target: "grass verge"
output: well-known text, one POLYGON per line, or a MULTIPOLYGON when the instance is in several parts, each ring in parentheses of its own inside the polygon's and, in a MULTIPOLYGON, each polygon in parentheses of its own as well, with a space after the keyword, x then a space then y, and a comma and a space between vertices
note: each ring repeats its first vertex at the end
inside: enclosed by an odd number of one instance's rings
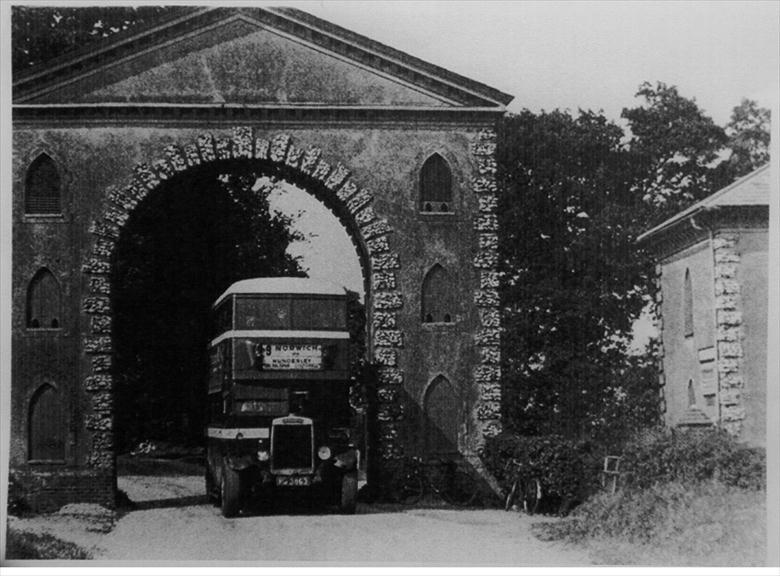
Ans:
POLYGON ((83 560, 91 559, 91 555, 85 550, 75 544, 61 540, 48 534, 38 534, 31 532, 17 530, 9 527, 7 532, 6 549, 6 558, 10 560, 50 560, 54 559, 83 560))
POLYGON ((766 557, 766 491, 741 489, 710 481, 687 485, 671 482, 657 485, 646 489, 596 495, 576 510, 572 517, 559 523, 534 525, 535 535, 544 540, 562 540, 587 545, 594 563, 610 565, 683 566, 764 566, 766 557))

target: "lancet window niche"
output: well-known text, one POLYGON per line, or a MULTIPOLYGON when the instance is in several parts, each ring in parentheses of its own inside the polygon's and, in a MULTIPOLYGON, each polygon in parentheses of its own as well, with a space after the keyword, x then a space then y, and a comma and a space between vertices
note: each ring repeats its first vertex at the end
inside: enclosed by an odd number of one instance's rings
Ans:
POLYGON ((451 170, 446 160, 439 153, 434 153, 424 163, 420 172, 420 212, 446 213, 453 212, 452 175, 451 170))
POLYGON ((57 166, 49 155, 42 153, 29 166, 25 181, 25 215, 58 215, 62 213, 61 198, 61 178, 57 166))
POLYGON ((33 277, 29 284, 27 294, 26 319, 26 327, 32 329, 61 329, 61 296, 59 284, 52 273, 46 268, 41 268, 33 277))
POLYGON ((442 265, 436 263, 428 272, 423 281, 421 299, 421 314, 423 323, 451 323, 455 321, 457 312, 457 303, 453 293, 453 284, 450 275, 442 265))

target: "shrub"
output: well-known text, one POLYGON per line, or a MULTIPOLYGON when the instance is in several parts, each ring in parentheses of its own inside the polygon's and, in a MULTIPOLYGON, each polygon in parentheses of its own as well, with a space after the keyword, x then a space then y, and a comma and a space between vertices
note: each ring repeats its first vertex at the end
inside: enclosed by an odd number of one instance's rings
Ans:
POLYGON ((516 476, 522 480, 539 479, 544 493, 547 507, 558 506, 558 512, 564 514, 573 504, 581 502, 596 490, 601 457, 590 443, 571 441, 557 435, 535 436, 520 436, 509 433, 504 433, 487 441, 484 455, 486 464, 508 492, 516 476))
POLYGON ((6 558, 25 560, 29 559, 38 560, 67 559, 80 560, 92 558, 89 553, 75 544, 61 540, 48 534, 36 534, 31 532, 21 531, 9 528, 7 533, 6 552, 6 558))
POLYGON ((646 488, 660 483, 677 482, 688 484, 711 479, 719 479, 727 485, 743 488, 760 489, 765 486, 765 450, 746 446, 738 442, 723 429, 691 430, 679 430, 659 428, 643 432, 624 447, 621 468, 624 474, 624 486, 631 488, 646 488))

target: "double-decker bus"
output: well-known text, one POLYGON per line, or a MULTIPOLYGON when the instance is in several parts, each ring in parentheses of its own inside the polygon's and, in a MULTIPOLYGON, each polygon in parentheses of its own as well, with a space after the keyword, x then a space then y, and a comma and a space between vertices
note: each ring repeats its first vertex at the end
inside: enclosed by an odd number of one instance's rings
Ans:
POLYGON ((235 516, 246 503, 261 506, 287 494, 309 497, 325 504, 335 504, 344 513, 355 513, 359 452, 351 442, 351 411, 349 403, 350 336, 347 326, 347 291, 342 287, 310 279, 285 277, 248 279, 234 283, 214 302, 212 339, 209 346, 210 370, 208 383, 209 413, 207 432, 206 490, 212 501, 219 502, 224 517, 235 516))

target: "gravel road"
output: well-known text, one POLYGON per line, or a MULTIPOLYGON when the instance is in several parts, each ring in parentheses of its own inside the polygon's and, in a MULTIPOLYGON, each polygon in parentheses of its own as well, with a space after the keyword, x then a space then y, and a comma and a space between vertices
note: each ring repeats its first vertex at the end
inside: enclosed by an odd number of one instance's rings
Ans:
MULTIPOLYGON (((49 518, 51 531, 90 550, 96 560, 127 561, 237 561, 336 564, 471 565, 578 566, 590 564, 586 551, 554 542, 542 542, 531 536, 530 523, 541 518, 530 518, 519 513, 496 510, 459 510, 421 507, 398 510, 380 506, 359 505, 357 514, 352 516, 281 509, 269 515, 247 515, 233 519, 223 519, 218 509, 205 500, 202 476, 120 476, 119 486, 137 506, 122 516, 110 532, 104 534, 87 531, 72 519, 49 518)), ((17 520, 22 528, 35 519, 17 520)))

